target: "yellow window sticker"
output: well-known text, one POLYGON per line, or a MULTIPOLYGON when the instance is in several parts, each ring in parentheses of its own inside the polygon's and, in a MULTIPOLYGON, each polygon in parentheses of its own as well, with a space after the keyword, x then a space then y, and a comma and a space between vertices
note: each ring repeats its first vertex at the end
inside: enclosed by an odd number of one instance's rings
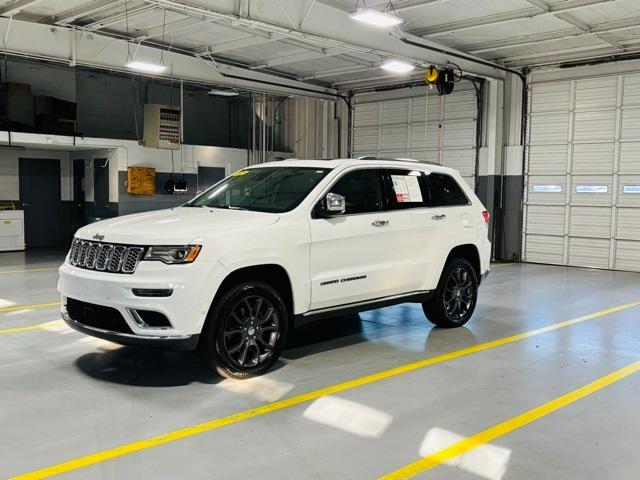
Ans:
POLYGON ((241 176, 245 175, 249 173, 249 170, 239 170, 232 174, 232 176, 241 176))

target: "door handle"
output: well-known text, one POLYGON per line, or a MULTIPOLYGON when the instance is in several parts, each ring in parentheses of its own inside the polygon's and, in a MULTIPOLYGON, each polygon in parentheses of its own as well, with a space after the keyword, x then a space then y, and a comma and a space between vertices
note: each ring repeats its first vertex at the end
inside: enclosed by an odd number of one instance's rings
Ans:
POLYGON ((446 218, 446 214, 438 214, 440 215, 436 215, 432 216, 432 219, 435 220, 442 220, 446 218))
POLYGON ((380 226, 384 226, 389 224, 389 221, 385 219, 386 220, 377 220, 373 221, 371 225, 379 227, 380 226))

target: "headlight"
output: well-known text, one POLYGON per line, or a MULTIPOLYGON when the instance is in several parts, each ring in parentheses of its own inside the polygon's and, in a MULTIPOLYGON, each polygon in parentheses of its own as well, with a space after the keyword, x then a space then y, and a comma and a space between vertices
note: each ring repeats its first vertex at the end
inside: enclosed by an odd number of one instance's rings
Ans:
POLYGON ((166 264, 177 264, 192 263, 197 257, 201 249, 201 245, 188 245, 184 246, 153 246, 148 249, 144 259, 149 260, 161 261, 166 264))

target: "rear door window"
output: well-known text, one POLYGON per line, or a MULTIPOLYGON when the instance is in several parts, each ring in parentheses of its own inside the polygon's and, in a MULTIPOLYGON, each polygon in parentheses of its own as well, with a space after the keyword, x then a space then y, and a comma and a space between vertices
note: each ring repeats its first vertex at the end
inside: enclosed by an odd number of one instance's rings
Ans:
POLYGON ((466 205, 470 204, 469 200, 454 178, 449 175, 433 172, 425 176, 429 190, 431 203, 430 206, 438 207, 443 206, 449 206, 466 205))
POLYGON ((421 171, 404 169, 386 169, 382 171, 383 189, 386 199, 387 206, 391 210, 395 210, 411 208, 419 208, 428 206, 428 192, 424 178, 421 171))

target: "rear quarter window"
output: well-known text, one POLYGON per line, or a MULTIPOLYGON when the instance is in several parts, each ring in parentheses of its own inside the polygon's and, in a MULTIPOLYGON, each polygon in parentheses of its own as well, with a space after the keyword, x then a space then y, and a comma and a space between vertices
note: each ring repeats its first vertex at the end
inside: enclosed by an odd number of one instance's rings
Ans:
POLYGON ((430 206, 449 206, 468 205, 470 202, 462 189, 453 177, 440 173, 432 172, 426 176, 430 197, 430 206))

